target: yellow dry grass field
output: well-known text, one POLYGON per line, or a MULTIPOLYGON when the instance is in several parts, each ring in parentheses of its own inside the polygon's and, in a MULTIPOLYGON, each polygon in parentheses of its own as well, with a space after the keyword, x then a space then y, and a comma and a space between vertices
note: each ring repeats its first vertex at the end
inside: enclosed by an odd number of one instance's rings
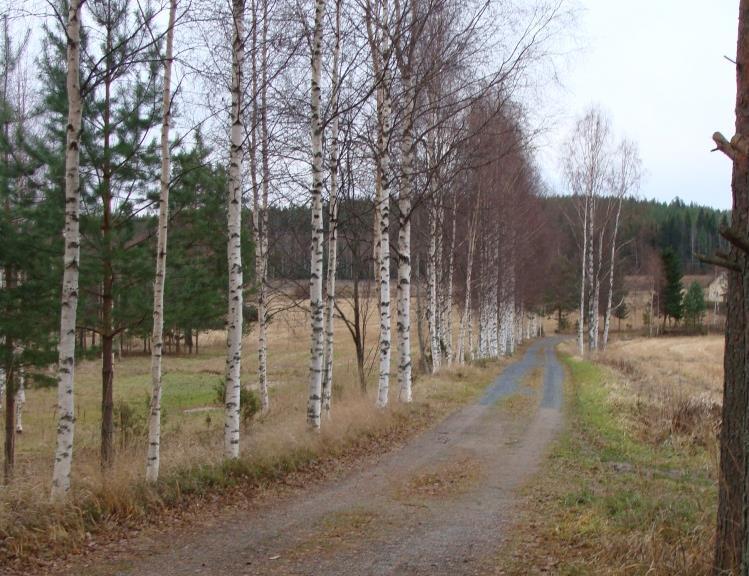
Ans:
POLYGON ((711 402, 720 403, 722 395, 724 338, 721 334, 697 337, 640 338, 631 340, 621 340, 613 342, 601 359, 608 364, 612 364, 627 374, 637 377, 633 379, 640 391, 666 389, 676 394, 700 398, 711 402))
MULTIPOLYGON (((225 363, 223 332, 201 334, 200 355, 164 356, 164 366, 162 470, 167 473, 187 460, 206 459, 212 461, 219 457, 223 431, 223 412, 218 389, 223 379, 225 363)), ((269 378, 271 411, 243 430, 244 451, 252 451, 255 444, 281 443, 304 431, 309 354, 309 320, 304 308, 291 308, 275 316, 269 326, 269 378)), ((144 471, 146 419, 150 394, 150 356, 134 355, 115 360, 115 418, 117 457, 114 473, 137 477, 144 471)), ((32 389, 26 391, 26 403, 23 413, 23 434, 17 435, 17 484, 44 491, 51 474, 56 428, 56 390, 52 388, 32 389)), ((340 319, 335 322, 334 385, 333 422, 342 421, 348 411, 364 412, 374 401, 378 327, 375 303, 369 305, 370 318, 367 324, 368 386, 371 398, 361 399, 354 347, 348 331, 340 319)), ((89 359, 78 364, 75 377, 76 423, 74 459, 74 476, 78 479, 98 476, 98 458, 101 411, 101 361, 89 359)), ((255 388, 257 364, 257 332, 251 331, 243 340, 242 382, 248 387, 255 388)), ((449 400, 462 393, 459 389, 441 390, 433 382, 432 398, 449 400)), ((390 401, 397 401, 396 354, 393 346, 390 401)), ((417 401, 424 400, 428 391, 417 375, 414 392, 417 401)), ((416 356, 416 330, 414 326, 413 351, 416 356)))
MULTIPOLYGON (((149 508, 143 503, 163 498, 143 489, 146 455, 146 423, 150 386, 150 356, 124 356, 115 363, 115 462, 112 469, 103 474, 99 465, 100 389, 100 361, 82 361, 76 369, 76 428, 71 506, 81 514, 78 522, 60 511, 58 520, 44 518, 54 511, 47 505, 54 451, 56 390, 52 388, 29 389, 23 415, 24 433, 17 435, 17 465, 14 483, 0 488, 0 535, 5 541, 3 557, 22 558, 48 548, 50 542, 83 541, 92 522, 111 522, 114 527, 120 519, 142 517, 149 508)), ((232 472, 250 478, 273 478, 318 457, 333 456, 405 429, 414 429, 447 410, 476 396, 499 370, 500 362, 449 368, 432 377, 414 373, 414 405, 407 407, 397 405, 396 353, 392 353, 391 408, 383 411, 375 408, 378 327, 375 303, 369 303, 366 346, 368 353, 368 395, 361 395, 353 342, 343 322, 336 320, 332 419, 324 423, 322 435, 310 435, 306 427, 307 384, 309 355, 309 319, 304 309, 291 307, 274 317, 269 328, 269 354, 270 412, 243 424, 241 440, 241 472, 232 472)), ((225 344, 223 333, 201 335, 200 355, 164 357, 163 429, 161 473, 169 499, 178 500, 188 485, 199 493, 207 487, 232 484, 223 477, 223 406, 217 389, 223 379, 225 344)), ((242 383, 254 388, 257 365, 257 334, 252 330, 243 340, 242 383)), ((416 326, 411 340, 415 366, 418 359, 416 326)))

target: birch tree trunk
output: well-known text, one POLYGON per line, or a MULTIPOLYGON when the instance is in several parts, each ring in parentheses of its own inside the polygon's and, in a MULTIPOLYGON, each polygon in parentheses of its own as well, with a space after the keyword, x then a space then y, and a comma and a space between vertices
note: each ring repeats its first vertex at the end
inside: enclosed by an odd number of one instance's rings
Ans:
MULTIPOLYGON (((380 268, 379 273, 380 295, 380 337, 379 348, 380 354, 377 407, 385 407, 388 402, 391 350, 390 282, 389 214, 391 187, 390 158, 388 149, 391 131, 391 103, 389 91, 389 78, 385 72, 385 84, 383 88, 382 107, 380 123, 380 141, 378 154, 382 186, 382 196, 379 207, 380 215, 380 268)), ((384 19, 387 23, 387 0, 383 3, 385 15, 384 19)))
POLYGON ((171 79, 173 55, 173 39, 177 0, 171 0, 166 40, 166 51, 164 63, 161 140, 161 167, 156 269, 154 285, 151 370, 152 391, 149 416, 148 449, 146 472, 146 481, 150 483, 156 482, 159 474, 160 458, 160 434, 162 379, 163 328, 164 320, 164 296, 166 269, 169 203, 170 161, 169 137, 171 113, 171 79))
POLYGON ((617 211, 615 217, 614 228, 611 243, 609 274, 609 279, 608 296, 604 322, 604 327, 602 343, 603 350, 605 351, 607 347, 610 326, 610 322, 612 311, 615 263, 616 249, 616 244, 622 204, 622 197, 620 196, 618 203, 617 211))
POLYGON ((80 52, 81 0, 70 0, 68 6, 68 17, 66 26, 67 44, 67 73, 68 121, 66 131, 65 184, 64 268, 62 289, 58 368, 57 433, 55 458, 51 494, 52 500, 61 500, 69 493, 74 435, 74 378, 80 242, 79 221, 80 192, 79 147, 82 113, 82 101, 80 89, 80 52))
POLYGON ((231 118, 228 195, 228 249, 229 285, 227 327, 227 350, 225 388, 224 452, 227 459, 239 458, 241 369, 243 319, 243 276, 241 252, 241 227, 242 193, 241 187, 243 144, 244 132, 242 118, 243 99, 242 82, 244 59, 244 32, 245 0, 233 0, 232 8, 233 26, 232 53, 231 118))
POLYGON ((596 326, 595 319, 597 315, 596 303, 594 298, 596 282, 595 249, 595 218, 596 204, 595 197, 591 196, 589 203, 588 228, 588 254, 587 271, 589 287, 589 308, 588 312, 589 316, 588 337, 588 346, 589 350, 595 350, 594 337, 596 326))
POLYGON ((440 369, 441 363, 441 353, 439 341, 438 313, 437 272, 437 255, 438 251, 437 246, 437 220, 436 209, 432 206, 429 210, 429 243, 427 267, 428 300, 427 305, 427 321, 432 361, 432 372, 435 373, 440 369))
POLYGON ((582 230, 583 234, 583 239, 581 255, 581 274, 580 291, 579 310, 578 333, 578 354, 582 357, 585 351, 584 342, 585 299, 586 277, 587 246, 588 242, 588 204, 589 200, 586 194, 584 201, 584 206, 583 213, 584 213, 582 230))
POLYGON ((339 64, 341 44, 341 6, 342 0, 336 0, 336 22, 335 27, 336 35, 333 58, 331 114, 332 112, 330 154, 330 188, 329 211, 328 256, 325 320, 325 342, 324 351, 325 367, 322 391, 322 409, 325 416, 329 417, 331 409, 333 372, 334 332, 335 287, 337 270, 338 182, 338 167, 339 163, 338 152, 339 118, 338 112, 339 92, 339 64))
POLYGON ((270 179, 269 156, 269 139, 267 109, 268 68, 268 0, 262 0, 263 7, 261 49, 260 123, 261 141, 262 193, 259 206, 255 201, 255 224, 258 230, 257 235, 256 254, 256 275, 258 283, 258 387, 260 395, 261 409, 265 413, 269 408, 269 400, 267 370, 267 322, 268 318, 267 295, 268 243, 269 239, 268 220, 268 203, 270 179))
POLYGON ((444 317, 445 331, 445 353, 448 365, 449 367, 453 361, 453 339, 452 318, 454 279, 454 258, 456 242, 456 224, 457 196, 454 192, 452 196, 451 225, 451 231, 450 248, 448 254, 448 270, 445 313, 444 317))
POLYGON ((320 97, 321 88, 322 40, 323 22, 325 7, 325 0, 315 0, 315 18, 311 62, 311 128, 312 182, 311 195, 312 203, 311 224, 312 230, 311 253, 310 301, 311 323, 311 342, 307 418, 308 427, 313 430, 320 430, 324 340, 324 311, 322 287, 323 281, 323 248, 324 238, 322 204, 323 177, 322 172, 322 123, 320 97))
POLYGON ((401 143, 401 184, 398 201, 399 209, 398 261, 397 306, 399 401, 406 403, 412 402, 412 366, 410 336, 411 325, 410 306, 411 282, 411 218, 413 186, 413 140, 415 92, 411 75, 407 73, 402 79, 406 98, 405 123, 401 143))

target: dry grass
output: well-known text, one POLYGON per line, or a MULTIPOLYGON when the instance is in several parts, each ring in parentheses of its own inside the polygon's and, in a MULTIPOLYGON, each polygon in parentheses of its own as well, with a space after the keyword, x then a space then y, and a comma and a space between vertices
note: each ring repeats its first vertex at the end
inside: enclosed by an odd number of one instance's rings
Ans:
MULTIPOLYGON (((222 334, 202 335, 200 356, 165 358, 164 420, 162 442, 162 479, 156 487, 144 486, 147 400, 150 386, 149 357, 124 357, 115 364, 115 398, 121 414, 116 440, 117 454, 114 467, 104 476, 98 464, 100 412, 100 365, 93 361, 81 362, 76 371, 77 416, 73 495, 65 506, 55 508, 47 502, 55 434, 55 391, 50 389, 28 389, 23 434, 18 437, 16 482, 0 491, 0 563, 49 559, 65 547, 77 551, 91 541, 91 533, 125 533, 164 512, 201 495, 242 486, 254 486, 274 480, 319 461, 367 451, 399 439, 461 403, 475 397, 498 371, 499 364, 446 369, 437 376, 416 376, 412 406, 398 406, 395 376, 391 380, 391 408, 383 411, 374 409, 375 374, 369 373, 369 395, 361 396, 352 342, 343 324, 335 324, 336 338, 333 415, 319 435, 309 435, 305 425, 309 344, 307 315, 300 310, 289 310, 275 317, 269 332, 270 412, 243 426, 241 458, 237 463, 222 463, 223 413, 216 391, 224 370, 224 350, 222 334)), ((254 382, 257 363, 255 334, 247 335, 244 342, 243 382, 254 382)), ((376 346, 376 322, 369 322, 368 347, 376 346)))
POLYGON ((481 480, 483 473, 481 462, 470 456, 465 456, 446 462, 439 466, 418 470, 403 483, 395 488, 396 499, 404 501, 420 500, 434 498, 443 498, 464 493, 481 480))
POLYGON ((625 575, 692 576, 709 575, 715 513, 717 449, 715 388, 706 388, 706 382, 712 382, 721 352, 714 337, 631 341, 617 344, 602 360, 618 370, 568 357, 567 407, 570 425, 548 464, 548 471, 526 489, 528 506, 498 563, 495 574, 625 575), (702 374, 695 356, 705 363, 706 369, 702 374), (673 352, 682 354, 680 361, 670 357, 673 352))

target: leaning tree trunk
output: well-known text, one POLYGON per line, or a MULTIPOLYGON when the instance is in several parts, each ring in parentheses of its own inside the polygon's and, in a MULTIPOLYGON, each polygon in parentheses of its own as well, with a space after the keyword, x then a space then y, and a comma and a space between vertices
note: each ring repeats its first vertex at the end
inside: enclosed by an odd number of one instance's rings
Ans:
POLYGON ((146 481, 152 483, 158 480, 160 461, 160 442, 163 334, 164 316, 164 292, 165 288, 169 203, 170 161, 169 136, 171 113, 171 78, 173 55, 173 39, 177 0, 171 0, 170 5, 166 42, 166 51, 164 63, 161 140, 161 167, 156 269, 154 285, 151 370, 152 392, 150 406, 148 438, 148 450, 146 470, 146 481))
POLYGON ((70 488, 70 481, 74 435, 74 374, 78 293, 80 241, 79 222, 80 194, 79 154, 82 111, 82 101, 80 89, 80 52, 81 0, 70 0, 68 6, 68 19, 66 27, 67 43, 67 76, 68 120, 66 130, 65 180, 64 265, 61 307, 58 366, 57 437, 51 494, 52 500, 60 500, 66 496, 70 488))
POLYGON ((231 116, 228 192, 228 241, 227 252, 229 272, 225 393, 224 452, 225 458, 234 459, 239 457, 240 422, 241 362, 243 322, 243 277, 241 247, 241 227, 242 193, 241 180, 244 132, 242 119, 243 99, 242 81, 244 58, 244 32, 245 0, 233 0, 232 12, 233 24, 232 53, 231 116))
POLYGON ((611 243, 609 274, 609 283, 608 296, 604 322, 604 328, 602 342, 602 347, 605 352, 608 342, 613 301, 614 274, 615 270, 616 244, 620 219, 622 204, 622 197, 620 197, 615 218, 614 228, 611 243))
POLYGON ((719 492, 715 558, 713 570, 714 575, 733 574, 744 576, 749 573, 749 475, 747 471, 749 440, 749 395, 747 387, 747 352, 749 344, 747 337, 749 313, 749 247, 746 240, 749 233, 749 0, 740 0, 736 65, 737 83, 735 135, 729 143, 720 133, 713 136, 717 146, 733 160, 732 188, 733 198, 731 226, 724 234, 731 243, 729 259, 725 264, 729 268, 728 281, 724 370, 724 393, 722 414, 720 464, 718 484, 719 492))
POLYGON ((322 197, 323 178, 322 135, 323 130, 320 104, 322 49, 322 33, 325 4, 324 0, 315 0, 315 24, 311 60, 311 110, 312 196, 311 224, 312 230, 311 253, 310 301, 311 321, 311 341, 307 417, 308 426, 313 430, 320 430, 324 340, 324 311, 322 287, 323 283, 323 247, 324 239, 322 197))

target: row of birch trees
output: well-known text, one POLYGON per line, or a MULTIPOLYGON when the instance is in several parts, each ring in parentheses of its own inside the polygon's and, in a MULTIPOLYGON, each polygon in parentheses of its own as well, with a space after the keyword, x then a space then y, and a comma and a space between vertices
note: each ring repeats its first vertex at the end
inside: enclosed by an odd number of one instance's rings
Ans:
MULTIPOLYGON (((174 255, 173 239, 185 233, 175 222, 220 238, 223 246, 200 244, 179 263, 193 259, 205 267, 222 258, 223 319, 226 329, 224 458, 240 457, 240 400, 245 387, 257 390, 262 411, 272 411, 268 382, 268 326, 274 314, 290 305, 281 274, 272 267, 274 235, 269 216, 274 208, 298 207, 310 220, 298 233, 309 247, 309 297, 292 302, 310 313, 310 344, 307 422, 312 430, 319 429, 332 412, 335 322, 341 322, 355 342, 361 389, 366 389, 366 321, 372 309, 378 321, 375 404, 383 409, 394 395, 402 402, 412 401, 415 363, 434 373, 444 366, 513 353, 519 342, 542 332, 532 271, 542 267, 543 224, 536 206, 543 187, 534 159, 534 134, 521 100, 539 84, 568 15, 564 2, 459 2, 455 0, 317 0, 299 3, 271 0, 133 2, 127 0, 49 0, 46 15, 24 13, 24 18, 44 19, 42 86, 22 86, 44 100, 33 120, 55 132, 61 146, 44 157, 15 142, 10 130, 22 115, 4 123, 3 150, 14 151, 12 166, 26 149, 30 160, 20 173, 3 172, 4 183, 28 179, 25 195, 50 201, 52 215, 37 227, 50 255, 61 255, 58 265, 39 266, 58 276, 47 308, 39 314, 60 323, 56 328, 41 322, 34 336, 3 332, 6 421, 12 427, 24 366, 43 366, 50 358, 31 358, 36 349, 57 349, 57 430, 51 498, 64 499, 71 487, 75 438, 75 369, 87 334, 82 318, 93 308, 91 333, 100 338, 102 377, 101 463, 105 473, 115 460, 114 425, 115 356, 117 339, 145 325, 151 354, 151 392, 145 470, 148 483, 160 478, 164 339, 174 255), (223 192, 214 231, 194 217, 205 169, 223 192), (243 344, 249 321, 256 322, 258 370, 251 382, 242 381, 243 344), (135 276, 153 279, 146 316, 129 310, 126 296, 135 276), (353 313, 335 293, 341 261, 348 265, 347 276, 365 280, 365 293, 354 292, 353 313)), ((21 259, 4 259, 4 285, 32 287, 42 272, 22 269, 21 259)), ((15 48, 7 41, 3 59, 10 72, 15 48)), ((5 203, 19 223, 21 200, 5 203)))
POLYGON ((577 329, 578 354, 607 348, 612 314, 624 302, 614 302, 614 281, 619 251, 623 243, 620 234, 623 199, 637 192, 641 175, 641 163, 636 145, 625 138, 615 144, 609 118, 599 109, 593 107, 578 121, 565 145, 563 163, 567 185, 574 198, 575 214, 568 216, 574 228, 579 252, 579 303, 577 329))

